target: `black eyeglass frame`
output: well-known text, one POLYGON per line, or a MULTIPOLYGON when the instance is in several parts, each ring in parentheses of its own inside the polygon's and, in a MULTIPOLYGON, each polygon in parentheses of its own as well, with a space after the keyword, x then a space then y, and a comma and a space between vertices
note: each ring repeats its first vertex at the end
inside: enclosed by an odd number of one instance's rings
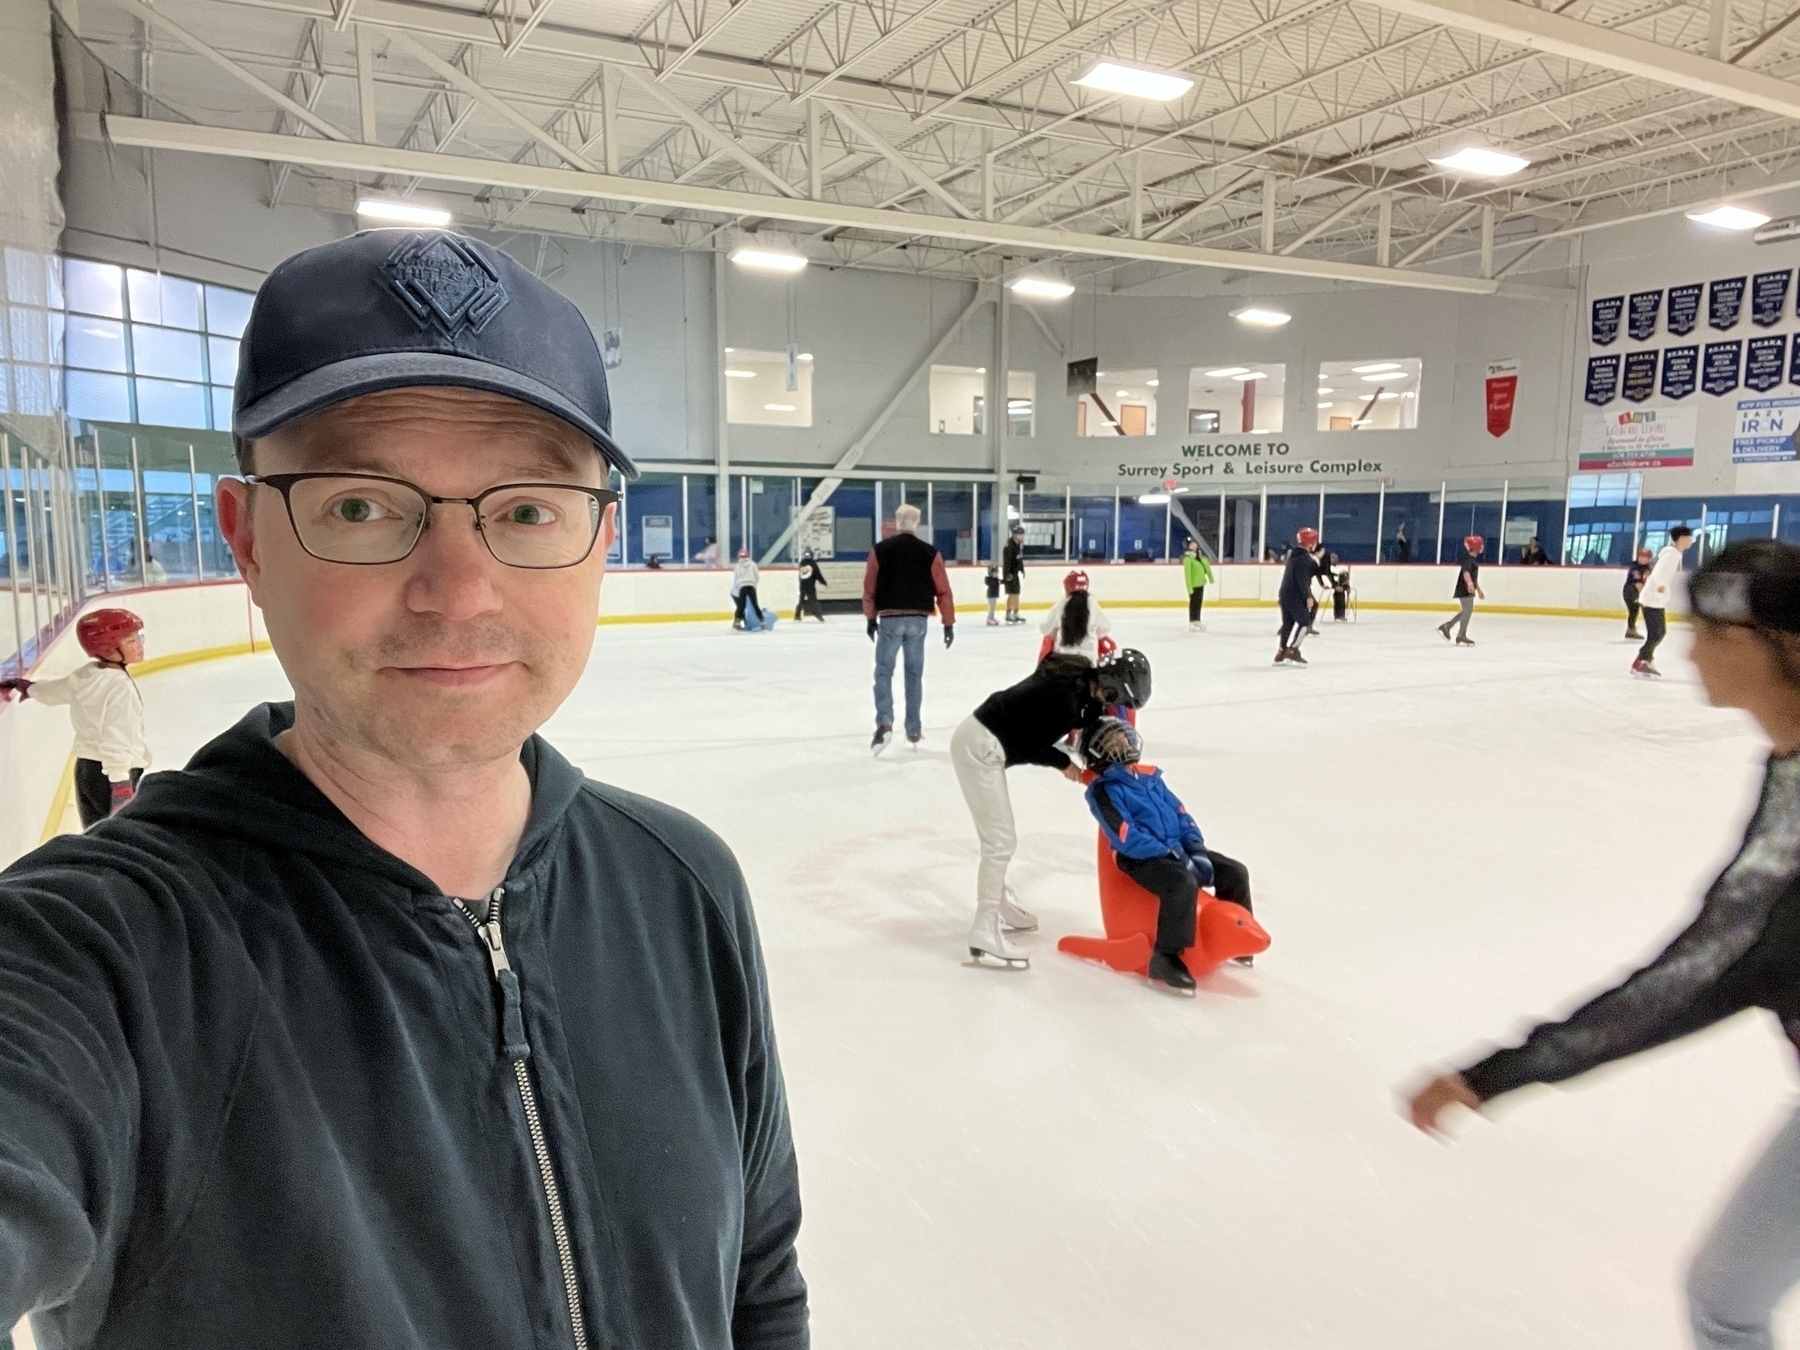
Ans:
POLYGON ((434 496, 408 480, 390 476, 355 472, 314 471, 266 475, 244 475, 245 483, 272 487, 281 495, 295 538, 310 557, 336 565, 355 566, 384 566, 403 561, 411 555, 429 527, 432 505, 470 505, 474 518, 474 527, 496 563, 521 570, 562 570, 587 561, 600 534, 608 507, 618 504, 623 495, 618 490, 565 483, 534 481, 500 483, 471 498, 434 496), (331 478, 381 482, 407 487, 427 502, 412 542, 401 556, 380 562, 359 562, 322 557, 308 546, 294 516, 290 493, 293 486, 302 481, 331 478), (588 545, 582 554, 569 562, 543 566, 512 563, 500 558, 483 528, 479 504, 494 494, 515 489, 533 487, 577 491, 594 499, 600 506, 588 545))

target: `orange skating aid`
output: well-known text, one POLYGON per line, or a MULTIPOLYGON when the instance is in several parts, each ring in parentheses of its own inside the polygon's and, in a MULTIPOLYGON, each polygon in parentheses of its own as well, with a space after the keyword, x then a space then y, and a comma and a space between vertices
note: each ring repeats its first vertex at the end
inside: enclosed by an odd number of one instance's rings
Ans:
MULTIPOLYGON (((1100 900, 1105 938, 1069 934, 1058 941, 1058 950, 1081 958, 1093 960, 1123 972, 1144 974, 1152 952, 1158 912, 1158 900, 1118 868, 1114 854, 1103 833, 1097 835, 1097 866, 1100 900)), ((1238 904, 1218 900, 1205 890, 1199 892, 1195 945, 1182 955, 1190 973, 1199 978, 1234 957, 1255 955, 1269 948, 1271 938, 1250 913, 1238 904)))

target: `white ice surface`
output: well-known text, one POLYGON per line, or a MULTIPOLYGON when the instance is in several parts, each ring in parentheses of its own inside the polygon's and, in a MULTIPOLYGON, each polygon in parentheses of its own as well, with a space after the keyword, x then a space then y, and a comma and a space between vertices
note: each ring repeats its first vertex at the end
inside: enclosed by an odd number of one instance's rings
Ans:
MULTIPOLYGON (((1028 672, 1038 635, 965 621, 950 653, 930 639, 924 752, 869 757, 871 647, 854 617, 751 636, 703 626, 603 628, 586 679, 546 734, 592 775, 677 803, 722 833, 740 857, 758 904, 808 1206, 802 1245, 819 1347, 1434 1350, 1668 1350, 1686 1344, 1679 1293, 1684 1257, 1752 1152, 1792 1104, 1793 1053, 1760 1013, 1561 1090, 1522 1093, 1487 1121, 1464 1117, 1449 1147, 1418 1136, 1396 1114, 1396 1088, 1612 981, 1678 928, 1737 841, 1759 779, 1761 744, 1742 715, 1706 708, 1674 634, 1659 685, 1628 678, 1630 651, 1613 623, 1477 615, 1474 649, 1448 647, 1425 614, 1369 613, 1308 643, 1309 669, 1271 669, 1273 613, 1222 609, 1194 636, 1178 612, 1120 612, 1116 631, 1155 662, 1156 694, 1142 721, 1150 750, 1216 846, 1248 863, 1272 948, 1252 971, 1215 974, 1189 1002, 1054 952, 1057 935, 1099 931, 1090 824, 1077 789, 1044 769, 1011 773, 1021 837, 1016 886, 1044 921, 1025 974, 968 969, 961 962, 977 848, 945 754, 951 729, 984 695, 1028 672)), ((171 671, 143 681, 153 750, 170 767, 254 702, 286 693, 273 658, 253 657, 171 671)))

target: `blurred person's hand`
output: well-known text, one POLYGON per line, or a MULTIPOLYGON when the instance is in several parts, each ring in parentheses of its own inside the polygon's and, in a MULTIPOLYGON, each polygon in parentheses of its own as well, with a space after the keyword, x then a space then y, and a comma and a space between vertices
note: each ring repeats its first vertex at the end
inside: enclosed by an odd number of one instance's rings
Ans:
POLYGON ((1446 1073, 1434 1079, 1413 1097, 1407 1106, 1407 1114, 1415 1127, 1429 1134, 1443 1134, 1440 1118, 1449 1107, 1459 1105, 1476 1112, 1481 1108, 1482 1102, 1459 1073, 1446 1073))

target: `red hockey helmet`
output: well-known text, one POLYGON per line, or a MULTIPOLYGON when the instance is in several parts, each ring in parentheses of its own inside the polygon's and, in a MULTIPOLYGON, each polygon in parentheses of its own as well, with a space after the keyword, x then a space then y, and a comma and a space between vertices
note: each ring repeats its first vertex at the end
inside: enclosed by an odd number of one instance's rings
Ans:
POLYGON ((1088 591, 1090 587, 1088 574, 1084 570, 1076 569, 1067 573, 1064 579, 1064 589, 1066 595, 1088 591))
POLYGON ((1303 527, 1297 531, 1296 539, 1301 548, 1309 551, 1317 547, 1320 541, 1320 535, 1317 529, 1310 527, 1303 527))
POLYGON ((97 659, 108 659, 118 650, 124 641, 145 628, 142 619, 133 612, 120 608, 104 608, 89 613, 81 617, 76 626, 76 635, 78 643, 86 654, 97 659))
POLYGON ((1466 550, 1471 553, 1479 555, 1485 551, 1485 537, 1474 534, 1465 537, 1463 543, 1466 550))

